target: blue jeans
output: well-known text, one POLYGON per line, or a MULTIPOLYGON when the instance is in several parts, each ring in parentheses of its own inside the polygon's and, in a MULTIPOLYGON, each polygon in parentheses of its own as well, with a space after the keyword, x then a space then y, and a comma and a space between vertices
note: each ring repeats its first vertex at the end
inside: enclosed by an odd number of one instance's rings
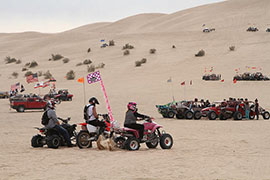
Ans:
POLYGON ((67 130, 61 126, 60 125, 56 125, 55 128, 64 138, 67 143, 68 146, 72 145, 71 142, 70 137, 67 130))
POLYGON ((249 110, 245 110, 245 118, 248 119, 249 119, 250 110, 249 112, 249 110))

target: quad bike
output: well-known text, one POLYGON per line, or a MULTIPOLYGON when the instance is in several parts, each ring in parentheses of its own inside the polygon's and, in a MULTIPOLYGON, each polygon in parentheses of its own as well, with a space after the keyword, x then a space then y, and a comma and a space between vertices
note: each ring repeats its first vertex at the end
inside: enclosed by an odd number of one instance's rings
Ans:
POLYGON ((110 119, 108 115, 109 114, 98 114, 98 116, 102 116, 104 118, 100 121, 105 122, 106 126, 106 128, 97 127, 89 124, 85 122, 86 123, 82 123, 78 124, 81 125, 82 129, 78 134, 76 139, 78 147, 81 148, 90 148, 92 147, 92 143, 93 141, 97 141, 100 135, 102 135, 106 138, 107 138, 111 137, 110 128, 110 119))
POLYGON ((164 131, 159 130, 163 127, 162 126, 157 124, 153 121, 153 118, 146 118, 143 124, 144 126, 144 135, 146 140, 144 141, 140 141, 139 138, 139 134, 138 130, 133 129, 129 128, 122 128, 116 129, 114 128, 115 137, 114 141, 115 141, 117 147, 133 151, 138 150, 140 147, 140 143, 146 143, 146 146, 151 149, 157 147, 159 143, 162 149, 170 149, 173 145, 173 140, 172 136, 164 131))
MULTIPOLYGON (((42 147, 45 145, 49 146, 47 147, 56 149, 60 146, 62 146, 66 145, 66 143, 64 137, 54 128, 42 128, 34 127, 42 134, 38 134, 32 137, 31 143, 32 147, 36 148, 38 147, 42 147)), ((71 125, 67 122, 70 121, 70 118, 65 119, 59 118, 58 119, 62 121, 62 122, 61 126, 67 130, 69 134, 71 141, 73 145, 76 144, 76 138, 77 134, 76 129, 77 125, 75 124, 71 125)))

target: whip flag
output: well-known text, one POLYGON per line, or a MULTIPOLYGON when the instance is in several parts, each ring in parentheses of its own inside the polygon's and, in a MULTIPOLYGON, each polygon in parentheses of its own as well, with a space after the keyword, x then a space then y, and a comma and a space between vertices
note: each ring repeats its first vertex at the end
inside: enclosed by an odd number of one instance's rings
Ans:
POLYGON ((87 75, 87 80, 89 84, 95 83, 96 82, 101 81, 101 79, 100 72, 98 71, 87 75))
POLYGON ((112 112, 111 107, 109 103, 108 97, 106 92, 105 87, 101 78, 100 73, 101 72, 97 71, 93 73, 87 75, 87 80, 89 84, 96 83, 94 82, 99 82, 99 80, 104 94, 104 95, 107 106, 107 108, 109 112, 109 115, 112 123, 114 120, 114 119, 112 115, 112 112))

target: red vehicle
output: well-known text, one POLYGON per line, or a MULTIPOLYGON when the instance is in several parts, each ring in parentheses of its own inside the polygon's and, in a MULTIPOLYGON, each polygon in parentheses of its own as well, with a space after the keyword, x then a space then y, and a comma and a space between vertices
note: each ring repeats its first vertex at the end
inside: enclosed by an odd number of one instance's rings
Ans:
MULTIPOLYGON (((221 120, 225 120, 231 118, 232 118, 235 120, 242 120, 245 115, 244 104, 242 103, 233 102, 228 104, 225 102, 216 102, 210 107, 202 109, 201 114, 202 112, 202 116, 207 117, 211 120, 214 120, 219 117, 221 120)), ((254 119, 255 115, 255 113, 251 108, 249 116, 250 119, 254 119)))
POLYGON ((43 109, 45 110, 47 102, 44 100, 38 97, 31 97, 27 98, 18 99, 15 101, 10 101, 10 107, 14 109, 16 109, 17 112, 23 112, 27 109, 43 109))

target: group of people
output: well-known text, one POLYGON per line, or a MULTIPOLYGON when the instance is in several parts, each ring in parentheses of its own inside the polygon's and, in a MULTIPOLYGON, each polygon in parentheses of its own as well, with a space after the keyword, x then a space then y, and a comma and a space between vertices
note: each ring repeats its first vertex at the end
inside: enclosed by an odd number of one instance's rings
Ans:
POLYGON ((259 113, 260 115, 259 109, 259 105, 257 97, 254 102, 254 104, 246 98, 241 98, 235 99, 237 98, 231 98, 231 96, 228 100, 224 99, 221 104, 221 107, 235 107, 236 105, 236 109, 238 112, 239 108, 242 108, 245 112, 245 118, 248 119, 250 118, 250 112, 253 107, 255 112, 255 113, 257 121, 259 118, 259 113))
MULTIPOLYGON (((146 118, 149 118, 149 116, 143 115, 138 113, 137 104, 134 102, 129 102, 127 106, 127 111, 125 117, 124 127, 135 129, 139 131, 139 139, 141 142, 146 141, 146 137, 144 137, 144 125, 136 123, 137 121, 142 120, 146 118)), ((56 114, 55 109, 55 104, 52 100, 51 102, 48 98, 47 103, 45 114, 46 112, 49 119, 49 121, 47 125, 45 125, 45 128, 54 128, 64 137, 68 147, 73 147, 73 145, 71 142, 69 134, 66 129, 61 126, 56 114)), ((99 120, 98 118, 98 114, 96 109, 96 105, 99 105, 99 101, 94 97, 93 97, 89 99, 89 103, 86 107, 87 111, 85 119, 86 123, 87 123, 93 126, 102 128, 106 128, 106 123, 99 120)))

